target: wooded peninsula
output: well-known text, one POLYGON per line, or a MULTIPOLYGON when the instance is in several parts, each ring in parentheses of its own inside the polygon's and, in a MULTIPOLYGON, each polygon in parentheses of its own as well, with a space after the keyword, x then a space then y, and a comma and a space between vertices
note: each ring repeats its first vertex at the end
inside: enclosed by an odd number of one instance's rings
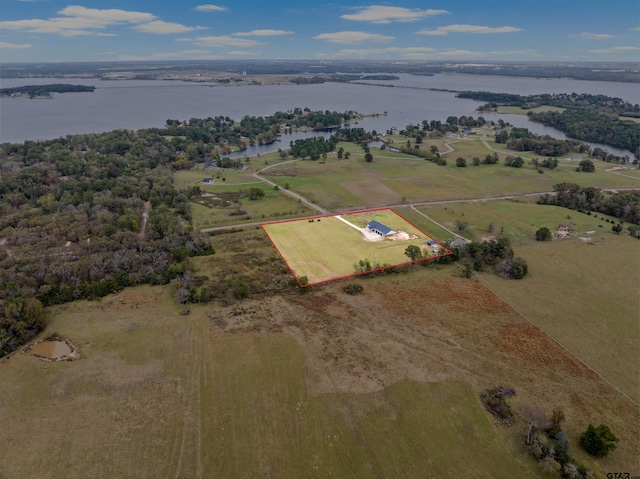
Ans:
POLYGON ((0 89, 0 96, 27 96, 30 98, 34 98, 51 97, 52 93, 90 92, 96 90, 94 86, 67 84, 47 84, 43 85, 27 85, 16 87, 0 89))

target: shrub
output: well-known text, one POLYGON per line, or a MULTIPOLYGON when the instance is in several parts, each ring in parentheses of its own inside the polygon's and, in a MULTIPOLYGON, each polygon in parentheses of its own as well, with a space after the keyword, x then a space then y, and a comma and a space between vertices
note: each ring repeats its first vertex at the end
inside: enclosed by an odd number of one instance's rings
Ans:
POLYGON ((249 286, 246 282, 241 279, 235 279, 232 284, 232 293, 235 299, 242 299, 248 297, 249 293, 249 286))
POLYGON ((509 425, 515 422, 515 416, 510 406, 506 401, 506 397, 515 395, 515 390, 510 388, 499 387, 484 391, 481 395, 481 399, 486 409, 499 419, 501 419, 505 424, 509 425))
POLYGON ((598 457, 605 457, 610 452, 616 449, 618 440, 619 440, 611 431, 607 425, 601 424, 595 428, 592 424, 589 424, 588 428, 580 437, 579 444, 584 450, 593 456, 598 457))
POLYGON ((346 294, 353 295, 355 295, 361 293, 364 289, 362 285, 358 284, 351 284, 344 287, 343 290, 346 294))
POLYGON ((552 235, 550 230, 546 227, 542 227, 536 231, 535 236, 537 241, 549 241, 552 239, 552 235))

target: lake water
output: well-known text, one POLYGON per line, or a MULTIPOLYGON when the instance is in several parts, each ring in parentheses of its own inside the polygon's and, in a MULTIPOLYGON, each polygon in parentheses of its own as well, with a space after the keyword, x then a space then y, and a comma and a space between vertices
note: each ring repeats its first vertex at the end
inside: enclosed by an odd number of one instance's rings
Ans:
MULTIPOLYGON (((366 118, 357 125, 369 130, 384 132, 392 127, 404 128, 408 124, 417 124, 424 120, 445 120, 449 116, 479 116, 475 109, 482 103, 471 100, 456 98, 454 93, 427 89, 476 90, 524 94, 546 93, 590 93, 618 97, 635 104, 640 102, 640 90, 637 84, 556 79, 544 79, 455 75, 437 75, 430 77, 399 75, 400 80, 389 82, 374 82, 394 85, 401 88, 358 84, 328 83, 315 85, 217 86, 188 82, 127 80, 117 81, 104 81, 93 79, 1 79, 2 88, 29 84, 70 83, 96 86, 94 93, 72 93, 56 95, 54 99, 38 100, 0 98, 0 142, 21 142, 25 140, 51 139, 72 134, 110 131, 116 129, 134 129, 163 126, 167 119, 203 118, 222 115, 238 120, 247 115, 265 116, 299 107, 315 110, 357 111, 366 114, 387 112, 386 116, 366 118)), ((487 120, 495 120, 499 117, 514 125, 528 128, 535 133, 565 138, 561 132, 529 121, 524 115, 484 115, 487 120)), ((289 141, 301 136, 288 136, 270 148, 288 147, 289 141)), ((630 153, 606 147, 608 151, 620 155, 630 153)), ((306 136, 315 136, 308 131, 306 136)))

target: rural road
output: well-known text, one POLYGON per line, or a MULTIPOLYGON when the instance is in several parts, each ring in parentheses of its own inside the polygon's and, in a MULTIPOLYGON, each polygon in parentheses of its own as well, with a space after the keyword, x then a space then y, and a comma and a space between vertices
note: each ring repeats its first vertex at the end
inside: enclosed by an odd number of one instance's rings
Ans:
MULTIPOLYGON (((287 189, 280 188, 280 190, 289 196, 299 201, 313 209, 319 212, 320 214, 325 215, 329 214, 329 212, 320 206, 313 203, 301 195, 287 189)), ((301 160, 295 159, 288 161, 267 166, 263 168, 257 172, 252 174, 252 176, 261 181, 273 187, 280 186, 259 174, 273 167, 280 166, 284 164, 297 162, 301 160)))

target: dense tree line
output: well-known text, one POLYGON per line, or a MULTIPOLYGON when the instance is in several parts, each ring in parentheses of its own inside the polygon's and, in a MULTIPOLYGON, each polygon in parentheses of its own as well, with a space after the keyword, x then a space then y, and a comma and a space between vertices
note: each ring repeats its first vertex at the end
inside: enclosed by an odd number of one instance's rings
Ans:
POLYGON ((97 298, 131 285, 144 283, 163 284, 183 274, 189 256, 213 253, 210 239, 192 231, 189 196, 193 192, 177 190, 172 183, 171 176, 178 160, 186 156, 182 145, 152 130, 129 131, 121 130, 98 135, 80 135, 43 142, 26 142, 22 144, 4 144, 0 146, 0 356, 15 349, 38 333, 44 325, 42 307, 83 298, 97 298))
POLYGON ((620 119, 616 116, 595 111, 579 110, 566 110, 560 113, 551 111, 535 113, 529 111, 528 116, 532 120, 557 129, 574 138, 600 143, 635 152, 640 148, 640 124, 632 121, 620 119))
POLYGON ((481 91, 468 91, 458 93, 456 97, 488 102, 487 104, 479 108, 479 110, 494 110, 499 106, 516 106, 527 109, 543 106, 551 106, 575 110, 587 110, 610 113, 623 116, 640 117, 640 104, 633 105, 621 99, 602 95, 568 93, 550 94, 540 94, 524 96, 516 94, 500 93, 481 91))
POLYGON ((537 203, 541 204, 554 205, 584 212, 599 212, 636 225, 640 225, 640 190, 610 193, 595 187, 582 187, 576 184, 566 183, 561 183, 554 186, 555 195, 547 194, 541 197, 537 203))
POLYGON ((334 150, 339 140, 333 135, 327 140, 323 137, 315 137, 303 139, 298 139, 290 143, 290 149, 291 155, 295 158, 305 158, 309 157, 312 160, 318 160, 322 155, 334 150))
POLYGON ((553 157, 566 155, 572 152, 579 153, 583 153, 589 150, 588 146, 576 140, 559 140, 546 135, 544 136, 537 135, 524 128, 514 128, 501 130, 495 137, 496 143, 501 143, 506 144, 507 148, 516 151, 532 151, 540 155, 553 157))
POLYGON ((96 89, 94 86, 63 84, 46 84, 44 85, 28 85, 9 88, 4 88, 0 89, 0 96, 23 95, 27 95, 32 98, 37 97, 48 96, 52 93, 84 92, 92 92, 96 89))
POLYGON ((482 111, 494 111, 500 106, 517 106, 527 110, 542 106, 564 107, 565 111, 547 111, 537 112, 529 111, 528 115, 531 120, 556 128, 570 136, 581 140, 600 143, 624 149, 640 155, 640 124, 624 118, 627 117, 640 118, 640 105, 626 102, 621 99, 602 95, 580 94, 541 94, 525 96, 513 94, 478 91, 480 92, 460 92, 457 97, 489 102, 478 108, 482 111))

